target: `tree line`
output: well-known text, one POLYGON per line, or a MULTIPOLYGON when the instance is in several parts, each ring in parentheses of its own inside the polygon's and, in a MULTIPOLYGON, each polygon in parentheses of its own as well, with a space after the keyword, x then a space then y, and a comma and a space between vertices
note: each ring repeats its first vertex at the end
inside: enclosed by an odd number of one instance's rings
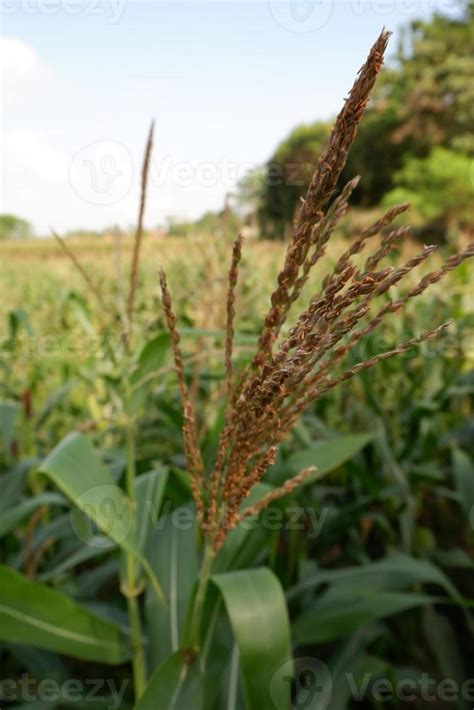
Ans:
MULTIPOLYGON (((473 187, 474 183, 474 9, 470 3, 462 3, 456 18, 435 14, 430 21, 415 20, 403 30, 394 61, 386 67, 379 81, 341 178, 341 185, 358 174, 363 177, 353 197, 353 204, 366 208, 403 201, 412 202, 412 220, 444 234, 450 228, 472 229, 474 225, 473 187)), ((294 216, 294 204, 305 193, 317 158, 324 146, 331 127, 331 122, 317 121, 311 124, 298 126, 283 140, 265 165, 246 176, 239 186, 241 203, 253 206, 258 218, 260 234, 274 238, 283 237, 294 216)))

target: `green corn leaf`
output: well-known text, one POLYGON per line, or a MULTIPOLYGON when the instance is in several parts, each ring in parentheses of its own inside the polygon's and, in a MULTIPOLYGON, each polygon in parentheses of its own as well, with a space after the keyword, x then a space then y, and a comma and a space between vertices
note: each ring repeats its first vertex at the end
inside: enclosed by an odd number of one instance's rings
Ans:
MULTIPOLYGON (((13 507, 20 502, 27 478, 28 466, 19 464, 7 473, 1 475, 1 486, 0 511, 2 514, 7 510, 13 507)), ((29 465, 28 459, 27 464, 29 465)))
POLYGON ((367 445, 373 438, 372 433, 341 436, 325 441, 318 442, 314 446, 292 454, 282 467, 282 472, 287 474, 283 477, 288 477, 289 472, 292 475, 297 473, 303 469, 314 465, 317 469, 314 475, 306 479, 306 485, 337 468, 350 459, 367 445))
POLYGON ((345 636, 378 619, 385 618, 409 609, 438 601, 436 598, 422 594, 384 591, 382 595, 378 589, 360 587, 354 588, 349 585, 340 586, 329 588, 315 603, 312 608, 299 616, 292 626, 294 640, 300 644, 325 643, 345 636))
POLYGON ((212 581, 220 590, 240 654, 240 664, 247 706, 249 710, 287 710, 289 703, 289 684, 277 675, 282 667, 291 665, 291 650, 289 621, 283 592, 279 580, 269 569, 261 568, 249 570, 241 570, 212 576, 212 581))
POLYGON ((44 585, 29 580, 8 567, 0 566, 0 640, 7 642, 22 643, 82 659, 111 664, 119 664, 125 662, 129 657, 128 645, 118 627, 97 617, 65 595, 44 585))
MULTIPOLYGON (((448 617, 439 613, 432 606, 428 606, 423 609, 423 628, 425 638, 430 648, 433 657, 436 661, 440 677, 453 679, 461 689, 467 679, 461 650, 455 630, 448 617)), ((458 709, 467 710, 472 704, 467 702, 467 698, 459 697, 458 702, 458 709)))
POLYGON ((77 566, 98 558, 105 553, 103 547, 93 547, 89 545, 82 545, 65 558, 61 560, 58 564, 51 564, 49 568, 38 576, 39 581, 46 582, 64 577, 65 573, 77 566))
POLYGON ((18 416, 19 408, 18 404, 14 402, 4 402, 0 402, 0 435, 3 446, 6 453, 9 454, 13 439, 17 416, 18 416))
POLYGON ((471 525, 474 520, 474 464, 468 455, 461 449, 455 448, 452 453, 454 477, 460 500, 461 505, 466 514, 471 521, 471 525))
POLYGON ((136 536, 141 551, 144 552, 148 541, 153 531, 153 527, 157 524, 160 511, 168 478, 168 470, 161 467, 141 475, 136 478, 134 487, 136 502, 137 518, 136 536))
MULTIPOLYGON (((278 672, 283 668, 292 667, 289 622, 283 592, 279 581, 270 570, 263 568, 212 575, 213 589, 218 591, 222 597, 236 643, 237 658, 240 664, 247 710, 287 710, 289 702, 289 685, 278 672)), ((136 710, 146 710, 157 707, 165 709, 186 707, 201 708, 203 685, 200 670, 203 660, 202 655, 193 660, 190 664, 186 663, 186 654, 182 651, 176 651, 154 673, 142 698, 136 706, 136 710)), ((236 691, 238 664, 232 663, 234 670, 234 690, 236 691)))
POLYGON ((56 505, 61 506, 68 506, 69 504, 64 497, 56 493, 44 493, 22 502, 10 509, 3 511, 0 520, 0 537, 6 534, 12 530, 24 520, 31 513, 38 508, 42 506, 56 505))
POLYGON ((131 388, 131 395, 128 408, 131 413, 140 411, 145 405, 147 394, 149 391, 149 382, 165 364, 170 342, 168 333, 162 333, 150 341, 145 344, 139 356, 136 370, 132 374, 130 382, 131 388))
POLYGON ((444 589, 450 597, 459 602, 463 599, 448 577, 436 565, 425 559, 417 559, 407 555, 394 553, 379 561, 362 565, 352 566, 337 570, 321 570, 296 585, 287 592, 287 598, 291 599, 303 592, 311 589, 315 589, 323 584, 331 583, 338 586, 345 585, 348 589, 360 584, 377 587, 380 591, 407 590, 414 585, 424 583, 435 584, 444 589))
POLYGON ((153 569, 160 577, 167 602, 166 610, 158 603, 155 596, 148 588, 146 598, 146 615, 149 632, 149 648, 151 667, 155 668, 179 648, 186 619, 187 610, 197 576, 198 564, 195 517, 193 510, 189 505, 175 510, 168 515, 161 518, 149 541, 147 556, 153 569))
POLYGON ((61 491, 111 540, 133 555, 142 565, 151 582, 158 599, 164 604, 164 596, 157 579, 141 550, 137 535, 137 523, 131 501, 115 483, 109 471, 102 463, 89 440, 83 434, 73 433, 65 438, 41 464, 39 471, 50 478, 61 491))
POLYGON ((194 659, 193 663, 187 663, 184 654, 179 651, 171 655, 164 663, 162 663, 152 676, 143 695, 136 705, 134 710, 183 710, 187 709, 202 710, 202 684, 198 659, 194 659))

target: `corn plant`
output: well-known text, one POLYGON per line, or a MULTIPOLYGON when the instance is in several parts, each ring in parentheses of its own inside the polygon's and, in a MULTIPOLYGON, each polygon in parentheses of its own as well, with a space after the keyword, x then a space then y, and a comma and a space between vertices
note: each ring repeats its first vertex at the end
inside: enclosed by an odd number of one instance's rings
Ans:
MULTIPOLYGON (((134 317, 153 132, 151 128, 143 162, 141 199, 125 310, 111 314, 120 331, 124 350, 109 355, 118 385, 117 425, 121 428, 127 459, 122 487, 84 434, 76 431, 65 438, 38 467, 39 474, 51 481, 66 498, 43 499, 43 504, 73 502, 72 525, 90 549, 120 551, 119 579, 128 617, 127 628, 78 603, 66 593, 25 577, 7 566, 0 568, 0 637, 86 660, 118 665, 131 661, 136 710, 177 708, 217 709, 227 707, 288 709, 293 671, 289 618, 284 592, 276 573, 257 564, 261 529, 254 524, 270 506, 281 505, 303 485, 307 491, 332 468, 310 465, 272 485, 268 472, 274 471, 279 449, 309 407, 350 379, 445 332, 449 323, 423 330, 388 350, 355 362, 356 346, 380 325, 474 254, 474 243, 419 278, 414 286, 394 298, 393 290, 434 252, 429 245, 400 265, 382 265, 408 233, 406 228, 390 228, 394 220, 408 209, 406 203, 395 207, 354 236, 325 278, 321 289, 292 316, 291 307, 300 303, 314 266, 322 259, 360 178, 356 177, 340 189, 339 179, 381 66, 390 33, 383 31, 373 46, 334 125, 327 147, 319 158, 308 192, 299 205, 285 256, 252 359, 241 368, 234 366, 235 312, 243 239, 239 234, 234 241, 228 273, 223 364, 225 373, 224 416, 213 461, 203 455, 196 408, 165 271, 159 271, 163 311, 168 337, 148 344, 135 354, 134 317), (158 517, 168 484, 168 471, 160 465, 141 473, 136 466, 140 408, 150 372, 149 357, 164 345, 170 344, 183 411, 183 436, 187 473, 180 481, 184 496, 167 516, 158 517)), ((463 599, 435 568, 402 558, 371 566, 370 575, 405 573, 411 581, 438 584, 460 605, 463 599)), ((57 237, 98 300, 102 322, 111 316, 109 305, 63 239, 57 237)), ((435 602, 434 596, 409 594, 393 598, 385 613, 435 602)), ((304 617, 293 631, 300 643, 307 641, 304 617)), ((346 458, 364 446, 368 439, 351 442, 346 458)), ((305 591, 297 587, 289 593, 290 600, 305 591)))

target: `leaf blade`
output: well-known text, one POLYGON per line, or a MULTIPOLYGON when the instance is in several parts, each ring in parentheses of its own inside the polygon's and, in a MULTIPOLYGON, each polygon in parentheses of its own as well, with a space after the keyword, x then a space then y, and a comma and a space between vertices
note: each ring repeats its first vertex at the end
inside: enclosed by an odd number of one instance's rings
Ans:
POLYGON ((295 453, 291 455, 286 463, 286 468, 296 474, 301 470, 310 466, 315 466, 317 470, 314 475, 305 480, 305 484, 307 485, 316 480, 329 473, 350 459, 372 441, 373 435, 369 433, 364 434, 356 434, 344 436, 339 436, 333 439, 319 442, 313 446, 295 453))
POLYGON ((115 483, 109 471, 102 463, 88 438, 74 431, 64 439, 59 444, 40 465, 39 472, 45 475, 87 516, 91 519, 104 534, 136 558, 142 565, 144 570, 149 577, 157 597, 165 605, 164 596, 160 585, 147 560, 140 549, 136 534, 136 519, 131 501, 115 483))
POLYGON ((20 642, 83 659, 113 664, 122 663, 129 658, 128 648, 118 627, 101 619, 65 595, 51 588, 30 580, 5 566, 0 566, 0 640, 8 642, 20 642))
POLYGON ((212 576, 212 580, 221 592, 240 653, 240 660, 246 697, 249 710, 257 709, 268 710, 286 710, 289 703, 289 688, 286 683, 281 685, 277 694, 270 695, 270 684, 276 672, 284 665, 291 661, 291 649, 289 623, 283 591, 277 578, 267 567, 249 570, 241 570, 212 576))

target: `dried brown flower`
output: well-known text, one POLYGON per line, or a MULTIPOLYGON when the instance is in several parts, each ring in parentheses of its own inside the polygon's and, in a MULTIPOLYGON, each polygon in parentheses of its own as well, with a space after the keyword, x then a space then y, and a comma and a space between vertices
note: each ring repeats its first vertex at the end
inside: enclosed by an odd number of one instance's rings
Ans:
POLYGON ((338 181, 371 91, 381 67, 389 33, 383 31, 372 48, 336 121, 327 146, 320 157, 308 191, 297 212, 292 235, 263 326, 255 355, 237 385, 233 382, 232 352, 235 291, 242 245, 241 236, 235 240, 228 278, 227 319, 225 358, 227 397, 226 417, 213 470, 206 475, 199 450, 193 405, 187 389, 174 315, 164 273, 160 274, 164 311, 171 339, 184 410, 184 438, 192 490, 201 526, 209 544, 216 550, 223 544, 228 531, 246 517, 257 514, 274 500, 289 493, 314 473, 314 469, 306 469, 246 509, 243 505, 252 488, 260 481, 276 457, 277 447, 309 404, 344 381, 388 358, 407 351, 424 341, 437 338, 447 325, 425 331, 390 350, 358 363, 341 373, 331 374, 335 367, 362 338, 373 331, 387 315, 395 312, 466 259, 474 255, 474 244, 470 244, 466 250, 449 258, 441 269, 429 273, 403 296, 395 300, 390 299, 371 316, 372 304, 430 256, 435 247, 427 246, 400 267, 379 267, 380 262, 395 249, 408 230, 402 227, 385 233, 366 259, 363 267, 357 267, 353 259, 399 215, 409 209, 406 204, 394 207, 355 237, 323 282, 321 292, 313 296, 286 337, 277 342, 291 306, 298 298, 312 268, 325 253, 326 246, 338 223, 347 210, 349 198, 359 179, 354 177, 335 197, 338 181))

